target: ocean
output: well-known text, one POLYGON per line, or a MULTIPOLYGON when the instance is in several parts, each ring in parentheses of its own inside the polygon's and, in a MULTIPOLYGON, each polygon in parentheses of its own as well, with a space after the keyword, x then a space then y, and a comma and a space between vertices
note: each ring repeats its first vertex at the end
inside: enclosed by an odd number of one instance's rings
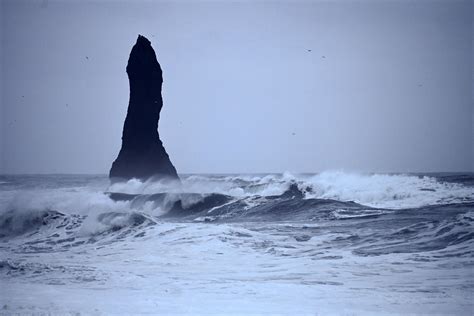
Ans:
POLYGON ((186 314, 192 315, 267 314, 300 315, 404 315, 409 314, 474 315, 474 173, 392 174, 370 174, 329 171, 316 174, 200 175, 181 175, 181 182, 170 183, 134 180, 111 184, 106 175, 0 175, 0 315, 155 314, 165 315, 186 314))

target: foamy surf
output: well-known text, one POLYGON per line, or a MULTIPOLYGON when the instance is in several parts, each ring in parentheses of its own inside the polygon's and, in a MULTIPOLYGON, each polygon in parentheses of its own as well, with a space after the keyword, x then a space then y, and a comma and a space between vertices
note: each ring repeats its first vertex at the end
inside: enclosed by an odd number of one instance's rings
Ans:
POLYGON ((390 175, 326 172, 313 175, 272 174, 268 175, 183 175, 181 183, 143 182, 136 180, 110 185, 106 176, 12 176, 5 180, 9 184, 0 188, 0 281, 6 290, 0 297, 4 314, 43 313, 134 314, 138 313, 181 314, 277 313, 282 314, 393 314, 416 313, 468 314, 472 307, 474 237, 473 228, 474 192, 469 175, 461 175, 458 183, 454 175, 390 175))

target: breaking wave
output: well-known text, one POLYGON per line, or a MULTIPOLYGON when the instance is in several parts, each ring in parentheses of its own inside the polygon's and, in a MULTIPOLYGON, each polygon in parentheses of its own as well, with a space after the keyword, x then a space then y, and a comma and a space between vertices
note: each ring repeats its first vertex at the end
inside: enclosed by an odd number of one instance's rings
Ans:
MULTIPOLYGON (((181 177, 181 183, 144 182, 136 180, 110 185, 107 176, 2 176, 0 180, 8 183, 0 187, 0 278, 5 284, 22 285, 10 296, 24 305, 23 293, 29 293, 33 285, 40 294, 47 288, 55 289, 54 294, 66 290, 65 300, 74 288, 79 292, 73 299, 98 289, 114 293, 109 299, 116 303, 116 292, 138 295, 137 288, 148 294, 151 288, 168 302, 182 296, 185 303, 188 291, 195 296, 207 291, 209 298, 230 290, 260 300, 262 296, 252 291, 262 285, 277 290, 297 293, 290 301, 292 312, 295 299, 310 288, 315 296, 326 292, 324 299, 333 304, 341 293, 372 300, 374 292, 385 291, 384 298, 405 295, 400 304, 424 297, 431 305, 434 295, 441 297, 465 297, 464 306, 470 308, 471 279, 474 251, 474 175, 392 175, 326 172, 312 175, 273 174, 268 175, 190 175, 181 177)), ((219 305, 223 300, 219 297, 211 307, 219 305)), ((7 312, 26 309, 12 309, 9 302, 7 312)))
POLYGON ((304 212, 316 213, 320 211, 330 210, 335 218, 343 218, 371 214, 378 214, 391 210, 414 209, 432 205, 444 205, 474 202, 474 187, 458 183, 441 181, 437 178, 428 176, 403 175, 364 174, 337 172, 324 172, 316 175, 304 175, 296 176, 289 173, 257 176, 251 175, 192 175, 182 177, 182 182, 144 182, 134 179, 127 182, 109 185, 105 181, 95 186, 55 187, 22 189, 14 187, 3 192, 0 202, 0 214, 14 212, 19 216, 24 216, 25 212, 40 214, 45 211, 53 210, 64 214, 77 214, 84 216, 91 214, 140 212, 149 216, 158 217, 177 215, 186 216, 203 212, 211 214, 236 213, 255 216, 265 214, 288 212, 289 217, 293 214, 297 216, 304 212))
POLYGON ((170 182, 144 182, 134 179, 124 183, 118 183, 109 187, 109 191, 133 194, 153 194, 158 192, 181 193, 193 193, 208 194, 215 193, 227 195, 239 198, 263 196, 281 195, 295 183, 306 198, 331 199, 342 201, 352 201, 372 207, 391 208, 411 208, 439 204, 460 203, 468 201, 474 201, 474 188, 457 183, 439 181, 437 178, 428 176, 404 175, 370 174, 347 173, 336 171, 304 176, 305 175, 295 176, 289 173, 260 176, 190 176, 183 178, 182 183, 170 182))
POLYGON ((406 251, 407 242, 413 249, 440 249, 460 243, 472 243, 472 211, 474 207, 474 187, 453 181, 452 175, 448 182, 434 176, 363 174, 336 172, 324 172, 316 175, 293 175, 289 173, 278 175, 192 175, 182 177, 182 182, 144 182, 134 179, 124 183, 109 184, 105 177, 101 181, 80 183, 75 180, 76 185, 64 186, 63 182, 55 188, 56 177, 44 185, 24 188, 24 183, 20 186, 10 186, 8 190, 3 190, 0 202, 0 239, 11 238, 22 235, 32 239, 21 245, 28 251, 51 251, 83 244, 116 240, 128 236, 143 236, 146 229, 165 221, 194 222, 286 222, 323 223, 341 222, 345 225, 366 225, 370 227, 383 227, 384 236, 357 237, 361 242, 355 253, 362 255, 371 255, 391 252, 406 251), (380 244, 368 240, 379 240, 380 244))

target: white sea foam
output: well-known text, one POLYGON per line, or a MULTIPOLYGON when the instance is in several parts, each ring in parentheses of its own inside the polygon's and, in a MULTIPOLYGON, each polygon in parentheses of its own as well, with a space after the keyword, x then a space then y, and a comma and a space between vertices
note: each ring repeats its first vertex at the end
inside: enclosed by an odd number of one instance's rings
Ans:
MULTIPOLYGON (((209 223, 216 219, 212 215, 199 217, 194 221, 163 221, 151 215, 164 211, 152 202, 136 203, 124 201, 115 202, 102 192, 109 190, 139 194, 170 192, 164 184, 132 180, 127 183, 101 186, 0 191, 2 211, 12 210, 19 216, 11 219, 13 235, 3 239, 0 266, 0 282, 5 289, 0 296, 1 313, 14 314, 269 314, 301 315, 318 313, 331 315, 432 314, 470 314, 472 303, 472 229, 473 212, 464 212, 453 219, 447 211, 446 217, 420 218, 414 215, 408 223, 405 215, 414 213, 371 209, 354 211, 341 208, 331 212, 335 220, 300 222, 278 222, 264 221, 233 223, 209 223), (55 210, 65 214, 54 217, 44 226, 41 221, 44 210, 55 210), (37 218, 41 218, 35 229, 21 235, 23 228, 37 218), (383 217, 385 213, 402 214, 402 222, 383 217)), ((472 188, 440 182, 430 177, 355 174, 328 172, 311 176, 301 176, 292 174, 259 176, 198 176, 184 177, 181 185, 176 185, 167 197, 170 203, 190 192, 221 193, 247 199, 248 205, 272 200, 257 196, 282 194, 294 182, 307 197, 353 200, 372 205, 403 205, 443 203, 447 201, 460 201, 472 197, 472 188)), ((188 195, 183 204, 195 203, 197 195, 188 195)))
POLYGON ((373 174, 351 173, 339 171, 327 171, 312 176, 302 175, 294 175, 288 172, 261 176, 194 176, 183 177, 182 182, 143 182, 133 179, 125 183, 114 184, 109 187, 109 191, 137 194, 150 194, 160 192, 189 193, 219 193, 241 198, 258 195, 262 196, 279 195, 286 191, 292 183, 296 183, 305 194, 307 198, 333 199, 343 201, 353 201, 368 206, 386 208, 408 208, 429 205, 463 202, 467 200, 474 200, 474 189, 460 184, 440 182, 435 177, 395 174, 373 174))
POLYGON ((462 202, 469 200, 474 202, 474 188, 464 186, 460 184, 440 182, 435 178, 426 176, 402 175, 346 173, 337 171, 338 172, 324 172, 313 176, 303 182, 303 184, 309 184, 314 192, 306 195, 308 197, 334 199, 344 201, 354 201, 361 204, 369 206, 387 208, 407 208, 418 207, 429 205, 444 204, 462 202))
POLYGON ((14 210, 15 212, 40 210, 53 210, 68 213, 87 215, 91 212, 96 212, 99 210, 103 212, 120 211, 125 211, 128 205, 123 202, 114 202, 108 196, 102 192, 79 188, 77 189, 43 189, 19 191, 8 201, 4 202, 2 207, 4 211, 14 210))
POLYGON ((195 175, 182 177, 182 182, 160 182, 148 181, 144 182, 134 179, 127 182, 93 187, 81 186, 81 187, 0 191, 0 213, 12 210, 18 212, 52 210, 68 214, 79 214, 83 215, 113 212, 125 212, 138 211, 151 215, 161 215, 175 202, 180 200, 185 207, 200 201, 198 196, 187 196, 182 193, 197 193, 201 194, 220 193, 239 199, 250 197, 278 195, 284 193, 291 184, 296 184, 305 193, 305 198, 332 199, 342 201, 352 201, 375 208, 412 208, 420 206, 474 201, 474 188, 459 184, 439 182, 436 178, 425 176, 347 173, 338 171, 331 171, 313 175, 293 175, 289 173, 259 176, 249 175, 237 176, 195 175), (112 201, 105 191, 135 194, 151 194, 163 192, 168 193, 163 204, 159 204, 145 201, 112 201))
POLYGON ((337 209, 333 211, 332 212, 332 216, 336 219, 350 219, 359 218, 370 217, 389 213, 392 211, 387 211, 374 209, 360 210, 354 211, 342 209, 337 209))

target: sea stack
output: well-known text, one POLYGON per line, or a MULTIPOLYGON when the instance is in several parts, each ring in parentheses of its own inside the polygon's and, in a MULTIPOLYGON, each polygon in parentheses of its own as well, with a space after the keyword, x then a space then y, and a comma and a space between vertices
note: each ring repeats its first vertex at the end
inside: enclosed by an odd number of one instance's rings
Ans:
POLYGON ((159 136, 158 129, 158 123, 163 103, 161 92, 163 80, 161 67, 149 40, 143 36, 139 35, 136 43, 131 51, 126 70, 129 78, 130 92, 130 98, 122 135, 122 146, 117 159, 113 162, 110 172, 110 179, 114 182, 137 178, 141 180, 146 180, 151 178, 162 179, 179 179, 175 168, 171 162, 159 136))

